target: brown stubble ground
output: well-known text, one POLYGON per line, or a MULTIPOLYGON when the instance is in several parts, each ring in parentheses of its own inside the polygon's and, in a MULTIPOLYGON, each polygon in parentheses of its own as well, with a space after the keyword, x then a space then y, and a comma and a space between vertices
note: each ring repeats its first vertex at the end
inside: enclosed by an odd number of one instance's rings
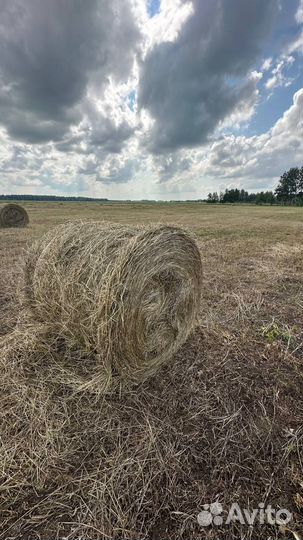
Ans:
MULTIPOLYGON (((75 218, 131 223, 169 222, 185 226, 196 233, 203 260, 204 278, 201 307, 201 328, 179 354, 197 366, 206 365, 203 377, 208 376, 210 385, 214 374, 219 370, 225 374, 227 392, 234 407, 234 417, 230 407, 226 414, 230 429, 224 425, 221 440, 219 426, 215 426, 221 459, 209 458, 208 471, 204 471, 204 485, 216 483, 218 498, 227 504, 232 502, 234 476, 252 484, 252 504, 264 499, 264 493, 254 492, 254 478, 250 477, 245 480, 245 462, 240 465, 233 457, 241 440, 235 420, 239 417, 247 399, 253 400, 246 405, 249 412, 254 400, 260 409, 260 422, 268 421, 269 436, 275 430, 274 421, 285 422, 285 454, 278 460, 275 455, 274 438, 266 454, 275 467, 268 466, 267 493, 267 502, 283 504, 295 514, 295 522, 290 530, 299 533, 302 526, 301 520, 303 487, 302 452, 302 424, 303 414, 301 397, 303 389, 287 381, 287 392, 283 393, 283 380, 287 378, 287 364, 299 372, 302 364, 303 338, 303 208, 239 206, 210 206, 194 203, 166 204, 120 203, 110 204, 88 203, 24 203, 30 218, 30 226, 23 230, 0 230, 0 335, 13 329, 19 316, 19 310, 15 294, 23 251, 30 242, 54 225, 75 218), (275 491, 274 480, 277 467, 282 467, 286 456, 293 456, 293 476, 291 484, 288 478, 279 484, 279 490, 275 491), (272 403, 272 418, 262 418, 262 409, 270 399, 272 403), (223 487, 230 481, 230 493, 220 493, 220 477, 223 487), (214 470, 221 464, 222 471, 214 470), (282 404, 287 399, 287 407, 282 404)), ((208 417, 216 424, 216 402, 220 410, 220 393, 223 387, 218 383, 219 393, 214 386, 212 407, 208 417)), ((163 528, 158 526, 152 533, 154 538, 169 537, 164 513, 162 517, 163 528)), ((272 537, 294 538, 292 531, 272 531, 272 537)), ((205 488, 201 502, 212 502, 213 491, 205 488)), ((266 473, 267 463, 262 467, 256 455, 256 475, 266 473)), ((210 531, 201 533, 201 538, 215 538, 219 531, 210 531)), ((44 530, 42 521, 39 533, 43 539, 44 530)), ((260 532, 258 538, 269 538, 260 532)), ((176 514, 175 519, 181 520, 185 518, 176 514)), ((201 473, 197 467, 197 482, 201 473)), ((198 538, 197 534, 192 531, 192 537, 198 538)), ((248 448, 248 461, 252 459, 248 448)))

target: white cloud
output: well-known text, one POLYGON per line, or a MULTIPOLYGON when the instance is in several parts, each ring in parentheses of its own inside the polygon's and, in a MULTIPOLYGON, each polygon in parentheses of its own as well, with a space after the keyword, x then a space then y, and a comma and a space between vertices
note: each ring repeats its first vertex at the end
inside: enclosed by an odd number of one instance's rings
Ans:
POLYGON ((214 143, 210 149, 207 159, 202 168, 203 173, 219 180, 225 179, 227 183, 236 180, 245 188, 253 187, 268 188, 275 184, 279 175, 292 166, 301 165, 303 160, 303 88, 294 95, 292 105, 267 133, 251 137, 239 136, 241 137, 228 136, 214 143))
MULTIPOLYGON (((296 78, 287 76, 287 71, 295 62, 297 55, 303 54, 303 32, 301 31, 297 36, 297 37, 284 46, 283 51, 274 62, 272 57, 265 59, 261 67, 261 71, 267 72, 271 68, 271 73, 265 84, 266 88, 271 91, 275 88, 280 87, 285 87, 290 86, 295 79, 296 78)), ((295 15, 295 19, 298 24, 303 23, 303 0, 301 0, 295 15)))
POLYGON ((176 40, 184 23, 193 12, 193 5, 191 1, 186 2, 179 0, 162 0, 159 13, 153 17, 149 19, 145 27, 145 31, 148 36, 147 44, 149 48, 154 46, 155 44, 163 42, 172 42, 176 40))
POLYGON ((141 44, 141 51, 143 58, 148 51, 161 42, 172 42, 176 40, 181 29, 184 23, 193 11, 193 3, 189 0, 161 0, 159 12, 151 18, 148 14, 147 9, 148 2, 145 0, 131 0, 138 25, 144 38, 141 44))
POLYGON ((300 0, 300 1, 295 17, 297 22, 299 23, 303 23, 303 0, 300 0))
POLYGON ((266 81, 265 86, 267 89, 272 90, 277 87, 283 86, 286 87, 290 85, 293 81, 293 78, 286 76, 284 72, 293 64, 295 60, 292 55, 282 55, 278 60, 275 65, 271 72, 271 77, 266 81))
POLYGON ((261 66, 261 71, 268 71, 272 64, 273 59, 270 57, 268 58, 266 58, 263 62, 261 66))
POLYGON ((291 43, 288 48, 289 53, 296 53, 303 54, 303 32, 301 32, 297 38, 292 42, 291 43))
POLYGON ((217 131, 215 132, 215 136, 220 136, 226 129, 231 128, 235 130, 239 129, 245 125, 247 125, 255 113, 258 104, 259 96, 258 84, 263 76, 262 72, 253 71, 248 75, 247 82, 247 86, 248 90, 246 99, 239 102, 231 114, 227 116, 224 120, 220 122, 217 131))

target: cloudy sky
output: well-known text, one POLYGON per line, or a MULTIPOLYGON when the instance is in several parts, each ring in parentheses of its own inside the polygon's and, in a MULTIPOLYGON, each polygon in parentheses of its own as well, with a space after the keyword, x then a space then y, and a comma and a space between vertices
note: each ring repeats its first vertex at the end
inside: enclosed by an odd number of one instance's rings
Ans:
POLYGON ((122 199, 192 199, 205 197, 208 192, 233 187, 257 190, 274 188, 280 174, 286 169, 303 163, 303 0, 12 0, 0 0, 0 193, 23 193, 81 195, 122 199))

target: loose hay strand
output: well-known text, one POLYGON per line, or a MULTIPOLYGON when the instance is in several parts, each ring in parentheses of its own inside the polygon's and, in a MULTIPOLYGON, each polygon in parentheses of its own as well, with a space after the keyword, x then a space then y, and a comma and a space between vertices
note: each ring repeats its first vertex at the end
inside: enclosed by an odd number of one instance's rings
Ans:
POLYGON ((25 265, 24 299, 35 321, 52 325, 53 333, 62 336, 69 349, 75 349, 87 358, 88 370, 77 389, 91 389, 97 392, 104 392, 109 388, 115 375, 126 384, 142 381, 155 373, 162 364, 167 363, 185 341, 195 325, 199 312, 202 270, 200 254, 193 236, 179 227, 164 225, 141 227, 132 227, 102 222, 79 222, 63 224, 50 232, 30 248, 25 265), (92 372, 90 359, 94 358, 98 360, 92 372))
POLYGON ((0 228, 19 227, 26 227, 29 222, 29 218, 27 213, 25 209, 19 205, 11 203, 0 208, 0 228))

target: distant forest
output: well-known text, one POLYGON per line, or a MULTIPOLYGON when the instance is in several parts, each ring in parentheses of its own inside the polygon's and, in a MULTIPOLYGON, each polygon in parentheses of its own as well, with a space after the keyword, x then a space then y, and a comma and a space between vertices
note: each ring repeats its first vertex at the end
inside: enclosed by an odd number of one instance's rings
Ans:
POLYGON ((285 172, 283 174, 280 178, 278 185, 274 192, 272 191, 263 191, 255 193, 249 193, 243 189, 226 189, 225 192, 219 192, 209 193, 206 202, 209 203, 243 203, 266 204, 279 204, 303 206, 303 165, 301 168, 297 167, 292 168, 285 172))
POLYGON ((106 198, 94 198, 86 197, 66 196, 44 195, 31 195, 27 194, 19 195, 0 195, 0 200, 7 200, 38 201, 60 201, 89 202, 104 202, 109 200, 106 198))
POLYGON ((263 204, 274 204, 278 203, 276 195, 271 191, 263 191, 255 193, 249 193, 243 189, 240 190, 236 188, 236 189, 225 190, 225 192, 220 192, 219 194, 216 192, 208 194, 208 198, 206 200, 207 203, 240 203, 263 204))
MULTIPOLYGON (((303 165, 300 167, 294 167, 283 173, 280 178, 278 185, 274 191, 264 191, 253 193, 249 193, 243 189, 234 188, 232 189, 227 189, 223 192, 217 192, 209 193, 207 199, 190 200, 182 201, 168 201, 171 202, 204 202, 212 204, 221 203, 237 203, 266 204, 272 205, 275 204, 303 206, 303 165)), ((94 202, 111 202, 106 198, 98 198, 70 196, 40 195, 31 195, 27 194, 19 195, 14 194, 10 195, 0 194, 0 200, 41 201, 55 201, 94 202)), ((141 200, 141 202, 150 203, 162 201, 141 200)))

